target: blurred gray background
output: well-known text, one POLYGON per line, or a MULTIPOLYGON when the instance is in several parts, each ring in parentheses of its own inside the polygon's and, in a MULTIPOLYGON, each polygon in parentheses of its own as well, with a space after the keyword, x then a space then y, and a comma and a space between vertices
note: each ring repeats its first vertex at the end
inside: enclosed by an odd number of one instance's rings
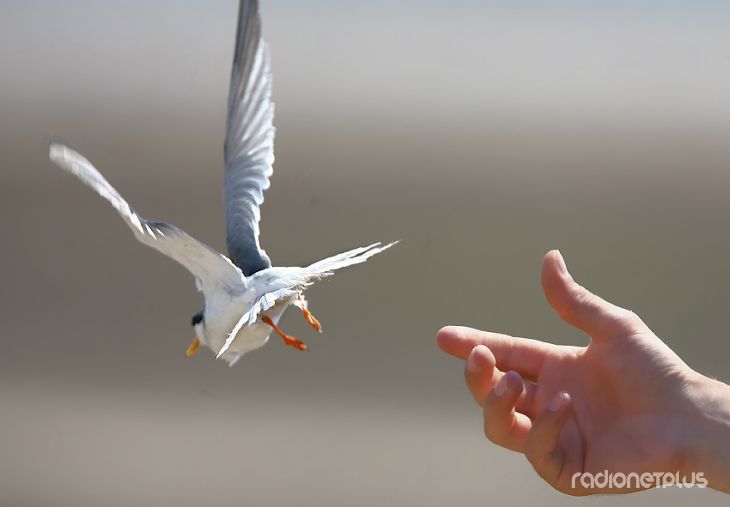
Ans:
MULTIPOLYGON (((720 1, 355 1, 263 1, 264 32, 272 47, 278 134, 275 171, 263 209, 262 242, 276 264, 300 265, 363 243, 401 239, 400 246, 313 288, 308 297, 326 332, 315 336, 295 311, 284 317, 283 328, 307 341, 311 352, 302 355, 275 340, 230 369, 203 350, 190 361, 183 354, 193 335, 189 320, 202 303, 184 269, 137 242, 107 204, 47 161, 48 142, 60 139, 85 153, 144 217, 170 221, 217 248, 224 248, 221 195, 224 118, 237 1, 5 0, 0 7, 0 210, 3 276, 0 300, 3 342, 0 357, 0 504, 9 506, 238 505, 571 505, 578 501, 553 492, 538 479, 522 456, 491 446, 482 436, 480 414, 463 386, 461 363, 438 352, 432 337, 441 325, 457 323, 570 344, 585 343, 585 337, 562 324, 545 304, 537 275, 542 254, 560 247, 575 278, 604 297, 635 310, 693 367, 728 382, 730 275, 730 6, 720 1)), ((710 491, 671 489, 624 497, 621 505, 724 506, 728 498, 710 491)), ((586 505, 611 506, 619 499, 600 497, 581 501, 586 505)))

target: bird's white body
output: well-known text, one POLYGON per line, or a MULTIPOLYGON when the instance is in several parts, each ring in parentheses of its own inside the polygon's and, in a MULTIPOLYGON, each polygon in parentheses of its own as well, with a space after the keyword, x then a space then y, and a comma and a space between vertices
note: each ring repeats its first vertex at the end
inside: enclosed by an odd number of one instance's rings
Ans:
MULTIPOLYGON (((230 258, 205 245, 171 224, 146 220, 136 213, 124 199, 86 158, 66 146, 53 144, 50 149, 51 160, 92 188, 120 214, 138 240, 179 262, 195 276, 197 287, 204 294, 205 304, 201 320, 193 319, 197 340, 189 351, 193 352, 200 342, 232 365, 244 354, 264 345, 287 307, 293 304, 300 307, 310 323, 319 331, 320 325, 307 310, 303 292, 311 284, 341 268, 361 263, 393 245, 374 244, 341 253, 304 267, 272 267, 268 256, 259 244, 259 209, 273 169, 273 104, 270 99, 271 79, 268 49, 262 38, 257 0, 240 0, 238 25, 229 97, 225 149, 224 198, 228 249, 230 258)), ((297 340, 282 334, 287 344, 304 345, 297 340)))
MULTIPOLYGON (((218 301, 211 304, 207 301, 204 311, 204 320, 195 326, 196 334, 203 344, 216 353, 222 349, 231 331, 241 317, 251 306, 252 299, 249 294, 245 293, 237 297, 231 298, 228 302, 218 301)), ((220 357, 226 361, 232 366, 246 353, 257 349, 265 345, 268 341, 272 332, 271 326, 258 321, 253 324, 243 327, 228 349, 220 357)), ((277 324, 287 308, 293 301, 294 296, 279 302, 261 315, 267 315, 277 324)))
MULTIPOLYGON (((270 268, 250 276, 247 286, 241 286, 239 291, 219 292, 210 298, 206 298, 203 321, 195 326, 196 335, 202 343, 216 353, 222 349, 231 332, 244 314, 252 308, 256 301, 276 287, 276 289, 286 288, 285 268, 270 268)), ((225 360, 232 366, 246 353, 258 349, 267 343, 272 332, 272 327, 257 320, 253 324, 242 327, 235 339, 220 357, 225 360)), ((260 314, 267 315, 277 324, 288 306, 295 302, 297 296, 293 295, 276 302, 273 306, 260 314)))

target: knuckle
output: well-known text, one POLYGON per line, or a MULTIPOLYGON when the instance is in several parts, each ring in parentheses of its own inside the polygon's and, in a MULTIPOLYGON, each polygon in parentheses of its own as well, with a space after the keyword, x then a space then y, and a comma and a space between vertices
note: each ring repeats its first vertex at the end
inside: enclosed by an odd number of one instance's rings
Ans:
POLYGON ((570 305, 571 311, 575 314, 588 309, 591 309, 597 306, 596 296, 582 286, 578 286, 575 290, 572 298, 570 298, 570 305))
POLYGON ((484 424, 484 434, 487 439, 493 443, 499 445, 504 441, 505 435, 504 431, 500 428, 492 421, 487 417, 485 415, 484 424))
POLYGON ((639 328, 644 326, 644 322, 637 314, 630 310, 621 308, 620 313, 620 318, 628 327, 633 328, 639 328))
POLYGON ((504 436, 496 432, 489 427, 485 425, 484 431, 485 437, 491 442, 497 445, 501 445, 504 436))
POLYGON ((613 313, 614 323, 614 334, 624 336, 636 334, 646 330, 648 328, 640 317, 632 311, 624 308, 617 307, 616 311, 613 313))
POLYGON ((478 406, 483 407, 485 403, 484 398, 484 396, 479 393, 472 391, 472 396, 474 400, 474 401, 478 406))
POLYGON ((582 313, 596 306, 595 296, 589 291, 581 286, 577 285, 574 288, 570 289, 566 297, 558 309, 556 309, 559 316, 565 320, 571 320, 577 317, 582 313))

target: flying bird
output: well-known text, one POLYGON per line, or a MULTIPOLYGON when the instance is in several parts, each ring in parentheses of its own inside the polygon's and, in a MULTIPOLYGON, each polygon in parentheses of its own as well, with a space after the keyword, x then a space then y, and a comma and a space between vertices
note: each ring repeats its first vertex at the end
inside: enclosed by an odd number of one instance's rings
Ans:
POLYGON ((197 287, 204 295, 204 308, 191 319, 196 335, 186 352, 189 358, 203 344, 231 366, 243 355, 266 344, 272 332, 276 332, 287 345, 299 350, 308 350, 301 340, 284 333, 277 324, 288 306, 297 306, 310 326, 321 333, 321 325, 309 310, 304 294, 305 289, 336 270, 363 262, 393 245, 377 243, 347 251, 303 267, 272 267, 269 257, 259 244, 260 205, 263 201, 263 191, 268 188, 274 160, 273 147, 275 130, 273 126, 274 107, 271 98, 272 80, 268 45, 262 40, 258 0, 241 0, 229 94, 224 149, 224 202, 228 256, 223 255, 169 223, 147 220, 138 215, 88 160, 67 146, 56 144, 50 145, 50 159, 63 169, 73 174, 111 204, 132 230, 138 240, 180 263, 194 275, 197 287))

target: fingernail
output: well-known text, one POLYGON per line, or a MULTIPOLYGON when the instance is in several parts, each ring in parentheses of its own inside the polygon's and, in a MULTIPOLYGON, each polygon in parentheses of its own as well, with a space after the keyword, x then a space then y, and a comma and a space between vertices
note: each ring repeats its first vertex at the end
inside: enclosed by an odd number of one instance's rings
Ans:
POLYGON ((508 387, 506 377, 506 375, 503 375, 501 379, 499 380, 494 389, 494 392, 497 397, 502 397, 507 391, 508 387))
POLYGON ((549 405, 548 410, 552 412, 558 412, 568 403, 570 398, 567 392, 560 392, 553 398, 549 405))
POLYGON ((569 274, 567 268, 564 258, 562 254, 559 250, 555 250, 558 262, 558 266, 561 273, 567 275, 569 274))
POLYGON ((475 352, 476 348, 471 350, 473 351, 469 354, 469 355, 466 362, 466 366, 467 370, 473 373, 474 373, 478 372, 478 368, 476 362, 476 354, 475 352))

